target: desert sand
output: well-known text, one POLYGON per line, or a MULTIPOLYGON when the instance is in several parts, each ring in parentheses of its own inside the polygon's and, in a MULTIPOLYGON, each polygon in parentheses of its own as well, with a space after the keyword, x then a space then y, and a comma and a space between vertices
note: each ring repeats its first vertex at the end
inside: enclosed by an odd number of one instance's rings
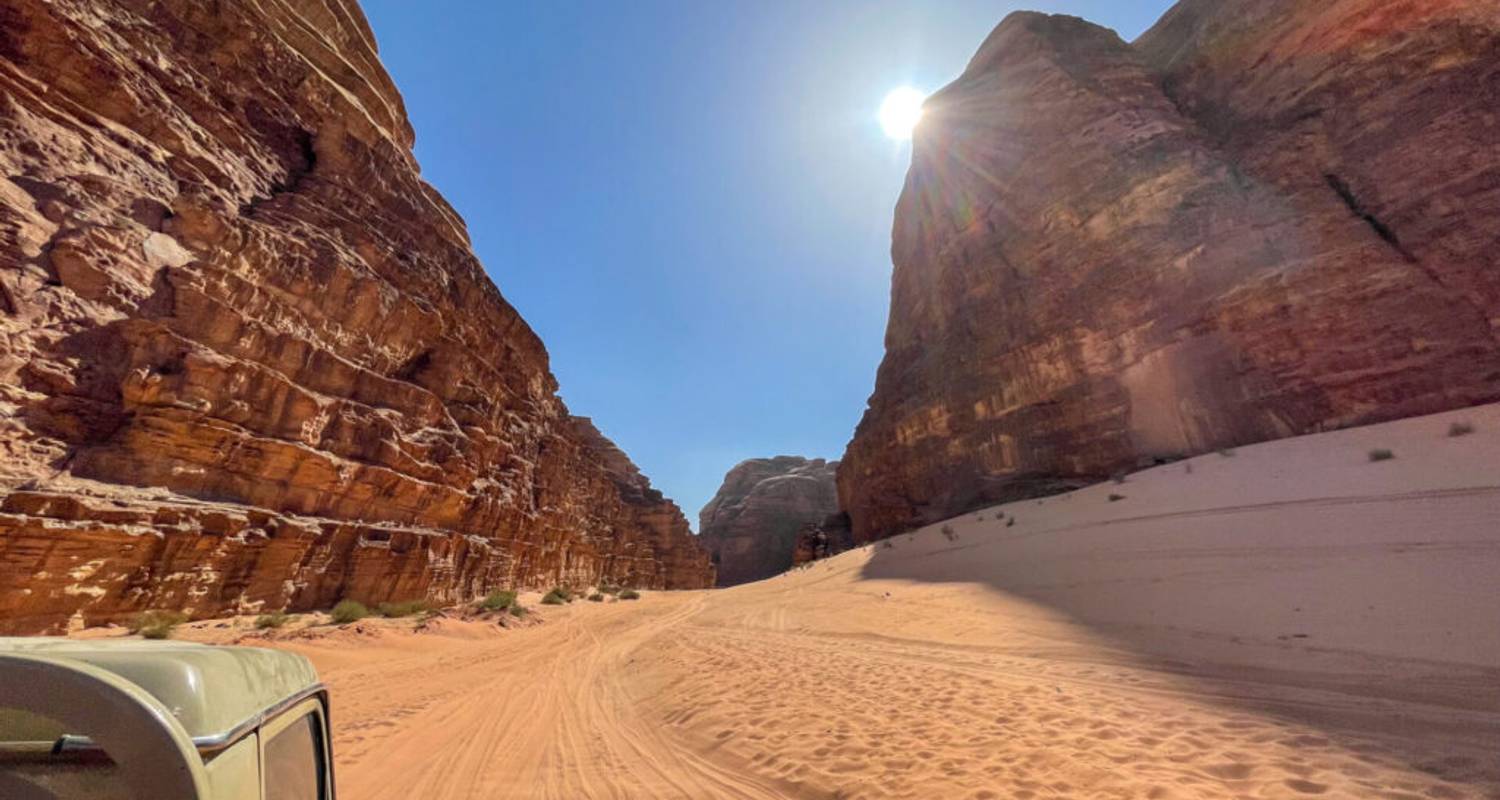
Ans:
MULTIPOLYGON (((1500 798, 1500 405, 1259 445, 1160 466, 1070 494, 979 511, 760 582, 713 592, 647 593, 642 600, 537 608, 538 624, 508 630, 478 620, 434 619, 422 631, 381 623, 273 643, 309 655, 333 689, 339 794, 351 798, 1273 798, 1500 798), (1469 422, 1474 433, 1449 437, 1452 422, 1469 422), (1393 450, 1391 460, 1370 461, 1375 447, 1393 450)), ((190 635, 225 635, 199 623, 190 635)))

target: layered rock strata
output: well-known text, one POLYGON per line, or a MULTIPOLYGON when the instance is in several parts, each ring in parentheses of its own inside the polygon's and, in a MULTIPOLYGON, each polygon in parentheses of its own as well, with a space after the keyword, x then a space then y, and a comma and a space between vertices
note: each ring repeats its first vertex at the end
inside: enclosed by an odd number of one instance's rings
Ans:
POLYGON ((837 509, 835 474, 838 462, 792 456, 744 460, 728 472, 718 492, 700 512, 699 541, 709 551, 716 567, 719 585, 728 586, 767 578, 791 568, 798 531, 805 524, 819 521, 837 509))
POLYGON ((0 525, 0 629, 30 631, 114 621, 147 607, 181 607, 196 616, 275 608, 308 609, 341 598, 458 600, 501 587, 602 581, 665 588, 711 586, 712 569, 681 515, 589 421, 571 416, 559 398, 542 343, 486 276, 471 251, 463 221, 420 176, 401 99, 378 60, 373 36, 356 5, 346 0, 240 3, 12 0, 0 7, 0 525))
POLYGON ((861 542, 991 503, 1052 490, 1139 464, 1233 445, 1444 410, 1500 399, 1500 56, 1500 17, 1492 0, 1185 1, 1133 44, 1077 18, 1021 13, 1007 18, 987 39, 960 78, 929 99, 894 222, 892 301, 884 357, 870 404, 838 472, 840 499, 861 542))

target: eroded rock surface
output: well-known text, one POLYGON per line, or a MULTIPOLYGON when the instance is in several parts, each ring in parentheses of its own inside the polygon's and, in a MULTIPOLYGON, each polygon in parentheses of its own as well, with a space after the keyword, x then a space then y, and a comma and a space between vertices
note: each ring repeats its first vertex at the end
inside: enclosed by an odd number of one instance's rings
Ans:
POLYGON ((728 586, 767 578, 792 567, 798 532, 805 524, 818 522, 837 510, 835 475, 838 463, 792 456, 744 460, 728 472, 717 494, 700 512, 700 542, 710 553, 716 565, 719 585, 728 586))
POLYGON ((541 342, 485 275, 458 215, 419 177, 410 125, 360 10, 348 0, 299 0, 276 4, 65 0, 11 0, 0 6, 0 499, 0 629, 31 631, 117 620, 147 606, 178 607, 200 616, 243 610, 316 607, 340 598, 463 600, 497 587, 600 582, 671 588, 708 586, 713 572, 682 516, 591 424, 563 407, 541 342))
POLYGON ((792 567, 798 567, 816 560, 828 558, 850 549, 853 545, 852 536, 848 515, 843 512, 836 512, 817 522, 810 522, 800 527, 796 534, 792 557, 792 567))
POLYGON ((986 41, 960 78, 930 99, 894 224, 892 310, 874 396, 839 469, 839 495, 861 543, 1000 500, 1050 491, 1136 465, 1233 445, 1500 400, 1500 26, 1494 0, 1368 0, 1229 2, 1187 0, 1132 46, 1105 29, 1075 18, 1023 13, 1008 17, 986 41))

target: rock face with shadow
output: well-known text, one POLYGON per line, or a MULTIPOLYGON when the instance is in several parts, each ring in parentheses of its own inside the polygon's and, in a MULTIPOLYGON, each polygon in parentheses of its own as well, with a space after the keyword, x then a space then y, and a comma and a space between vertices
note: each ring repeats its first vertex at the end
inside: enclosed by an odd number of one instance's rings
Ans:
POLYGON ((798 529, 795 538, 792 557, 792 567, 798 567, 816 560, 828 558, 850 549, 853 545, 848 515, 842 511, 826 516, 822 521, 806 523, 798 529))
POLYGON ((988 38, 960 78, 930 98, 894 219, 892 307, 876 389, 838 473, 840 499, 860 543, 1001 500, 1047 493, 1133 466, 1234 445, 1463 407, 1500 398, 1500 30, 1492 0, 1225 3, 1187 0, 1133 44, 1078 18, 1022 13, 1009 16, 988 38))
POLYGON ((713 570, 676 505, 660 495, 617 448, 561 403, 542 343, 486 276, 472 252, 463 221, 420 176, 401 99, 378 60, 372 32, 351 0, 297 0, 277 4, 15 0, 0 7, 0 529, 0 630, 35 631, 114 621, 147 607, 181 607, 195 616, 268 609, 309 609, 338 600, 467 599, 497 587, 596 582, 671 588, 711 586, 713 570))
POLYGON ((719 585, 728 586, 768 578, 791 567, 799 529, 809 523, 817 523, 838 509, 834 475, 839 462, 790 456, 744 460, 728 472, 716 496, 700 511, 699 540, 710 553, 716 565, 719 585))

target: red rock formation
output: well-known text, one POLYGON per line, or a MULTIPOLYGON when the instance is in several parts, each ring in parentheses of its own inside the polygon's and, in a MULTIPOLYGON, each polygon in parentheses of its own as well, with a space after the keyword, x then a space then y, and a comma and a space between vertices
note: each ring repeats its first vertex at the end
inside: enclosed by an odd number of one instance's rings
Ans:
POLYGON ((841 506, 851 514, 856 541, 866 541, 1000 500, 1038 493, 1147 461, 1237 444, 1466 406, 1500 398, 1500 70, 1500 17, 1493 0, 1269 0, 1253 4, 1187 0, 1132 46, 1107 30, 1074 18, 1013 14, 993 32, 960 78, 929 100, 894 227, 892 309, 876 391, 838 472, 841 506))
POLYGON ((543 345, 483 273, 458 215, 419 176, 410 126, 362 15, 350 0, 299 0, 278 4, 59 0, 11 0, 0 7, 0 470, 0 628, 23 631, 113 620, 150 606, 181 607, 199 616, 242 609, 311 608, 342 597, 463 599, 496 587, 603 581, 667 588, 708 586, 713 572, 682 517, 591 424, 570 416, 558 397, 543 345))
POLYGON ((850 549, 853 545, 848 515, 841 511, 830 515, 819 522, 807 523, 800 527, 796 534, 792 555, 792 566, 797 567, 816 560, 827 558, 850 549))
POLYGON ((715 497, 700 511, 699 542, 708 550, 716 566, 719 585, 729 586, 767 578, 785 571, 793 564, 793 552, 799 528, 808 523, 820 521, 838 509, 834 478, 838 462, 792 456, 744 460, 729 471, 715 497))

